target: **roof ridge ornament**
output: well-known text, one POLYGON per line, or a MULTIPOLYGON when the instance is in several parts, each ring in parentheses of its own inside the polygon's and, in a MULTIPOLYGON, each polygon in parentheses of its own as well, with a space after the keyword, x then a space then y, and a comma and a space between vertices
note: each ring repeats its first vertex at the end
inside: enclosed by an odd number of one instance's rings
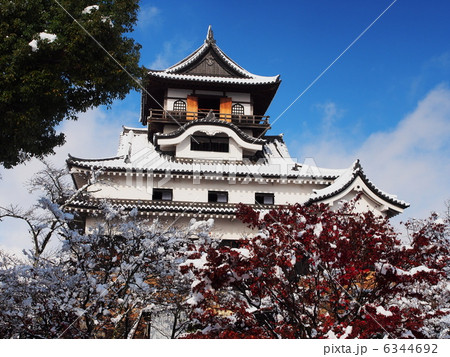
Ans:
POLYGON ((214 35, 212 29, 212 27, 213 26, 209 25, 205 42, 209 44, 214 44, 216 42, 214 38, 214 35))

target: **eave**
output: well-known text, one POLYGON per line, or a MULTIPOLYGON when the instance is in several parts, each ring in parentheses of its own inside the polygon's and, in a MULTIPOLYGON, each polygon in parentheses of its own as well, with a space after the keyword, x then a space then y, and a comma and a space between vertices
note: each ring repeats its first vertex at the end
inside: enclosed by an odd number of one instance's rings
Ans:
POLYGON ((310 204, 323 202, 329 204, 339 200, 353 190, 365 193, 373 200, 377 202, 384 212, 390 217, 403 212, 403 210, 410 206, 409 204, 404 201, 398 199, 394 196, 390 195, 376 187, 365 175, 359 160, 356 160, 352 167, 332 184, 324 189, 314 191, 314 195, 304 204, 310 205, 310 204))

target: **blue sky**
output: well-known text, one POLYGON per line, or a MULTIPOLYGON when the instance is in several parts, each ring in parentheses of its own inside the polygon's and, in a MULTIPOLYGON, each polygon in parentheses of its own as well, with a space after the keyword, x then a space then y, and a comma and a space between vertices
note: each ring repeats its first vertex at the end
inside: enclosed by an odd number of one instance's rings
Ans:
MULTIPOLYGON (((430 210, 443 210, 443 201, 450 198, 450 20, 450 2, 446 0, 398 0, 323 76, 282 116, 272 125, 271 135, 283 133, 291 154, 301 162, 312 157, 318 166, 341 168, 350 166, 356 158, 360 158, 364 169, 373 182, 382 189, 395 194, 412 205, 397 221, 412 217, 425 217, 430 210)), ((259 75, 281 75, 282 83, 267 113, 273 120, 374 20, 391 4, 393 0, 249 1, 166 1, 142 1, 139 22, 131 35, 142 45, 141 63, 148 68, 159 69, 172 65, 199 47, 205 38, 208 25, 212 26, 218 46, 246 70, 259 75)), ((81 115, 77 122, 67 122, 60 127, 67 135, 67 144, 49 159, 57 166, 63 166, 68 152, 77 157, 115 156, 121 125, 139 126, 140 95, 132 92, 125 100, 114 103, 111 109, 98 108, 81 115)), ((35 161, 9 171, 0 169, 0 204, 16 203, 27 207, 32 199, 23 188, 23 181, 39 168, 39 164, 35 161)), ((22 243, 20 229, 7 221, 0 224, 0 246, 17 250, 22 243)))

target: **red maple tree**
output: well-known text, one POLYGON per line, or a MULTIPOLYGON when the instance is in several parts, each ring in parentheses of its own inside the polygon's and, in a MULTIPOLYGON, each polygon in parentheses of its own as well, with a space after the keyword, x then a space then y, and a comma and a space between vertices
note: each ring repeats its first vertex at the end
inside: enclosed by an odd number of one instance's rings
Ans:
POLYGON ((370 212, 356 213, 353 201, 334 211, 322 204, 307 207, 298 205, 275 209, 263 215, 244 205, 239 206, 238 218, 249 225, 258 228, 260 233, 254 238, 239 241, 239 248, 207 246, 193 251, 189 259, 182 267, 182 272, 193 275, 190 316, 193 326, 188 338, 379 338, 437 337, 441 319, 449 310, 448 272, 449 254, 449 220, 437 219, 433 216, 412 234, 410 243, 405 245, 387 220, 370 212))

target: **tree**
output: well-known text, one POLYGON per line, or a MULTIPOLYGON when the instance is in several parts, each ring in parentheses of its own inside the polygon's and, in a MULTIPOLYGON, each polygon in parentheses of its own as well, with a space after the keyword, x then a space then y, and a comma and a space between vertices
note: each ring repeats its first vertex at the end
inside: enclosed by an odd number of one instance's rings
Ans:
POLYGON ((340 209, 334 212, 324 205, 306 207, 298 205, 273 210, 262 216, 247 206, 240 206, 238 218, 261 231, 255 238, 240 241, 240 248, 223 247, 219 249, 205 246, 193 252, 183 266, 183 273, 195 275, 192 287, 190 319, 198 328, 186 337, 193 338, 324 338, 443 337, 449 334, 448 325, 444 327, 442 317, 450 312, 448 281, 450 221, 433 216, 411 235, 411 244, 404 245, 386 219, 375 216, 372 212, 355 213, 353 202, 344 204, 340 209))
POLYGON ((209 238, 207 231, 212 222, 193 222, 187 229, 163 228, 157 221, 149 222, 141 217, 137 209, 127 210, 112 206, 105 201, 101 208, 99 223, 89 233, 76 226, 79 218, 67 210, 67 204, 87 194, 87 188, 97 180, 97 172, 91 173, 87 184, 76 192, 64 183, 67 172, 55 169, 47 164, 45 169, 37 174, 30 184, 33 189, 41 188, 44 195, 32 210, 21 211, 16 208, 0 208, 0 218, 14 217, 27 222, 33 246, 24 259, 19 259, 0 252, 0 333, 3 338, 126 338, 141 337, 151 321, 147 317, 163 314, 171 320, 171 326, 163 326, 165 336, 175 338, 187 327, 183 306, 190 284, 186 276, 180 273, 178 267, 185 259, 185 250, 197 244, 208 244, 209 238), (49 251, 49 241, 62 241, 55 251, 49 251))
POLYGON ((138 86, 129 75, 140 78, 143 71, 138 65, 140 45, 124 35, 131 30, 137 19, 138 0, 105 0, 94 6, 90 0, 71 1, 63 0, 57 2, 52 0, 16 1, 0 0, 0 106, 0 121, 2 129, 0 133, 0 162, 5 168, 10 168, 33 157, 41 158, 46 155, 52 153, 54 148, 64 143, 64 134, 56 132, 55 128, 64 118, 75 119, 77 114, 95 106, 111 104, 115 99, 123 99, 128 92, 138 86))

